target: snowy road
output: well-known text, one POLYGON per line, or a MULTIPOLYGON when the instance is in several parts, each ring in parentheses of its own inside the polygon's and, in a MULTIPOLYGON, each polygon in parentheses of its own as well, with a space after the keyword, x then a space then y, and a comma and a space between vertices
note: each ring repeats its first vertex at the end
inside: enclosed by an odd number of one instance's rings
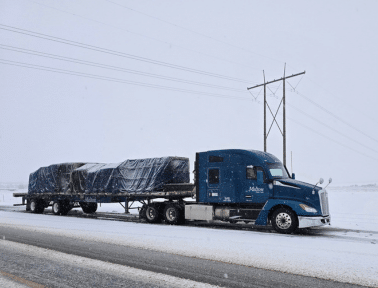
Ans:
POLYGON ((11 228, 0 226, 0 237, 7 240, 0 241, 0 270, 10 274, 25 277, 27 281, 31 281, 51 287, 74 287, 76 282, 81 287, 168 287, 180 284, 179 279, 189 279, 196 280, 185 284, 191 284, 195 287, 201 287, 202 283, 209 283, 225 287, 359 287, 359 286, 282 273, 248 267, 242 265, 228 264, 216 261, 205 260, 142 249, 105 243, 101 243, 85 240, 80 240, 70 237, 52 235, 44 233, 11 228), (113 263, 127 271, 131 266, 139 271, 151 271, 156 274, 152 276, 153 280, 158 275, 169 274, 177 283, 171 283, 168 276, 162 281, 146 281, 144 275, 139 278, 121 275, 114 273, 109 274, 101 268, 109 263, 113 263), (86 267, 78 264, 83 261, 75 260, 76 256, 90 262, 90 259, 100 260, 104 264, 97 267, 86 267), (34 252, 35 247, 44 247, 34 252), (16 243, 24 243, 28 245, 21 245, 16 243), (64 253, 52 252, 59 251, 64 253))
POLYGON ((0 234, 8 239, 80 256, 138 268, 147 271, 163 273, 179 278, 191 279, 195 281, 230 287, 251 287, 251 283, 257 283, 256 287, 305 287, 345 287, 346 285, 324 280, 329 279, 341 282, 359 284, 373 287, 378 286, 377 265, 378 253, 376 241, 378 234, 332 229, 326 232, 318 231, 302 235, 282 235, 265 231, 226 230, 192 227, 187 227, 111 221, 92 219, 0 211, 0 234), (87 246, 96 247, 91 253, 87 246), (78 243, 82 243, 82 248, 74 246, 78 243), (312 277, 325 279, 321 280, 312 277))

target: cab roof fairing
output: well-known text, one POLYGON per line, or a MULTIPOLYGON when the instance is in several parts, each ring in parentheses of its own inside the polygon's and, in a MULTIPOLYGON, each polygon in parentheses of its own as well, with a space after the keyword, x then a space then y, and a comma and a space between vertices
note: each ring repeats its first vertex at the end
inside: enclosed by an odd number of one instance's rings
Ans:
MULTIPOLYGON (((283 165, 281 161, 275 156, 274 155, 269 153, 256 150, 231 149, 226 149, 224 150, 214 150, 203 152, 209 154, 213 153, 219 155, 223 155, 221 154, 227 155, 238 154, 242 156, 244 156, 251 159, 253 163, 254 166, 261 166, 267 172, 269 168, 268 164, 272 164, 275 163, 283 165)), ((274 179, 270 177, 269 177, 269 179, 274 179)))

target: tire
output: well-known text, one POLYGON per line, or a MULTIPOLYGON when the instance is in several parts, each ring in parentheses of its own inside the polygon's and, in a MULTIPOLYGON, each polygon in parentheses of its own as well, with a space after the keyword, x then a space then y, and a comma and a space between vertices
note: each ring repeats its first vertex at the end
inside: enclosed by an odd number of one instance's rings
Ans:
MULTIPOLYGON (((73 207, 73 206, 67 199, 66 201, 62 201, 62 208, 61 215, 67 215, 69 211, 71 211, 73 207)), ((97 210, 97 205, 96 208, 97 210)))
POLYGON ((143 219, 146 220, 146 213, 147 205, 145 204, 143 204, 139 211, 139 219, 143 219))
POLYGON ((229 223, 234 224, 235 224, 239 221, 235 220, 229 220, 229 223))
POLYGON ((291 210, 287 208, 282 207, 277 209, 273 212, 271 220, 273 228, 278 232, 284 234, 290 234, 294 232, 297 229, 298 225, 298 219, 296 214, 291 210))
POLYGON ((184 219, 183 210, 179 205, 175 204, 169 204, 165 206, 165 207, 163 215, 164 215, 164 219, 167 224, 174 225, 182 224, 182 223, 184 219))
POLYGON ((81 202, 80 201, 80 205, 84 213, 91 214, 95 213, 97 209, 97 203, 81 202))
POLYGON ((30 201, 29 200, 25 201, 27 202, 26 205, 26 211, 30 211, 31 210, 30 207, 30 201))
POLYGON ((36 199, 32 199, 30 202, 30 210, 32 213, 41 214, 44 212, 44 206, 42 201, 36 199))
POLYGON ((61 215, 61 213, 63 209, 62 201, 54 201, 52 207, 52 211, 54 215, 61 215))
POLYGON ((70 201, 63 200, 54 201, 54 202, 52 206, 52 211, 54 215, 67 215, 67 214, 72 208, 72 207, 69 202, 70 201))
POLYGON ((161 215, 160 210, 158 205, 152 204, 148 204, 146 210, 145 216, 146 214, 146 221, 150 223, 156 223, 161 221, 161 215))

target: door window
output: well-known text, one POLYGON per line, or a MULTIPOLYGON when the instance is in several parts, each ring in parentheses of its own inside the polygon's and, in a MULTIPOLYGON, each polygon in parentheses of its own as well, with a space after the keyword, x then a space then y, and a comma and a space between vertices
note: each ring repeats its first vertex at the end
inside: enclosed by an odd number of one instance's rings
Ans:
POLYGON ((208 172, 208 180, 209 184, 219 184, 219 169, 209 169, 208 172))
POLYGON ((247 166, 246 169, 246 178, 250 180, 257 180, 257 171, 262 171, 263 173, 263 178, 265 183, 265 174, 262 168, 263 167, 253 166, 247 166))

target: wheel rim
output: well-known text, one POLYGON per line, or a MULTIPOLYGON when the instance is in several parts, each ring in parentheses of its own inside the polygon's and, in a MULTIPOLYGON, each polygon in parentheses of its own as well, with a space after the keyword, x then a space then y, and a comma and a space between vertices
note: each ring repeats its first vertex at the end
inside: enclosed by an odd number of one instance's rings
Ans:
POLYGON ((57 202, 56 201, 53 205, 53 211, 54 213, 58 213, 59 211, 59 206, 57 202))
POLYGON ((175 221, 177 217, 177 213, 175 208, 171 207, 167 209, 166 212, 166 216, 167 220, 171 221, 175 221))
POLYGON ((156 217, 156 210, 154 208, 150 207, 147 209, 147 213, 146 214, 149 219, 155 219, 156 217))
POLYGON ((276 222, 277 226, 281 229, 286 229, 290 228, 292 224, 292 220, 291 216, 287 213, 281 212, 276 217, 276 222))
POLYGON ((31 211, 35 211, 36 205, 36 204, 33 200, 30 205, 30 207, 31 211))

